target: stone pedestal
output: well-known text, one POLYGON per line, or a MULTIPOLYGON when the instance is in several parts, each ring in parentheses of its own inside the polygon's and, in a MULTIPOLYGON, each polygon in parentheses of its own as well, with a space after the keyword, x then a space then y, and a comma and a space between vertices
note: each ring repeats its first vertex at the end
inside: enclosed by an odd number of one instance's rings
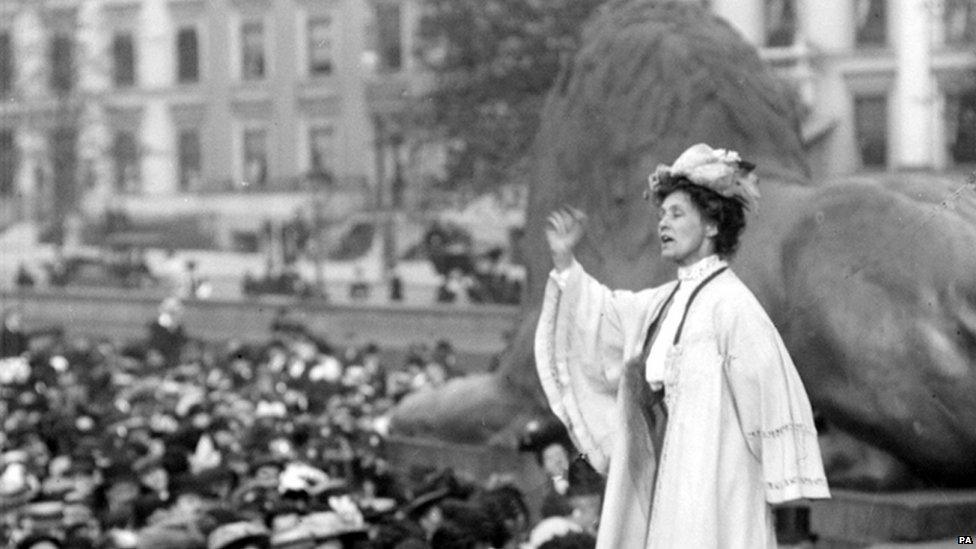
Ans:
POLYGON ((888 493, 870 493, 833 489, 831 500, 815 501, 810 503, 810 530, 818 536, 817 548, 864 548, 886 544, 926 542, 954 539, 958 536, 976 535, 976 490, 934 490, 888 493))

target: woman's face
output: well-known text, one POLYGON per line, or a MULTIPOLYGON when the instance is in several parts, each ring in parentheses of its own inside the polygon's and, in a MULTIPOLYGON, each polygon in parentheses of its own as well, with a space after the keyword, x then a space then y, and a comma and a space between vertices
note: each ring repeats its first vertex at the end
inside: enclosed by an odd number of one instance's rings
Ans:
POLYGON ((681 266, 688 266, 714 253, 714 238, 717 234, 717 226, 703 216, 685 191, 675 191, 668 195, 662 203, 660 209, 659 236, 661 240, 662 257, 670 260, 681 266))
POLYGON ((559 476, 566 476, 569 466, 569 460, 566 449, 560 444, 552 444, 543 449, 542 457, 543 467, 547 474, 552 477, 559 476))

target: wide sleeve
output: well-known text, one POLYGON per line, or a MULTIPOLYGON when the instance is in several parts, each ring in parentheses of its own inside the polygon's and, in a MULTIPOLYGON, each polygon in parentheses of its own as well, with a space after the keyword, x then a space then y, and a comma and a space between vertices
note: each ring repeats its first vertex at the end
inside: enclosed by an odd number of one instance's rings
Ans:
POLYGON ((577 264, 567 270, 549 279, 535 336, 535 363, 543 389, 552 410, 566 426, 578 449, 585 454, 593 467, 604 474, 607 470, 608 459, 616 431, 614 409, 617 386, 624 362, 633 347, 635 336, 653 300, 651 290, 638 293, 610 290, 591 277, 577 264))
POLYGON ((824 472, 810 403, 802 382, 779 334, 761 306, 753 298, 725 304, 716 315, 725 371, 742 431, 750 450, 761 462, 767 502, 774 504, 802 498, 829 498, 830 494, 824 472))

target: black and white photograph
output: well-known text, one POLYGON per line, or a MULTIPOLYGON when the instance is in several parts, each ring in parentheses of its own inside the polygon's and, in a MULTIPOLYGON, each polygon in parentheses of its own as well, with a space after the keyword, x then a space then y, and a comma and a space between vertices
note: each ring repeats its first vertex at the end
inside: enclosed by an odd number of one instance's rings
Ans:
POLYGON ((0 549, 940 549, 976 543, 976 0, 0 0, 0 549))

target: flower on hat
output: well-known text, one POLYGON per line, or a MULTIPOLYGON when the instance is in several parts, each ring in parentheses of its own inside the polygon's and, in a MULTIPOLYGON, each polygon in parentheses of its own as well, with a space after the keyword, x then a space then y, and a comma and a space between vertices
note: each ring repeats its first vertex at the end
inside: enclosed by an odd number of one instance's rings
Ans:
POLYGON ((692 183, 709 189, 725 197, 737 200, 747 208, 753 209, 760 196, 757 184, 759 180, 753 172, 754 166, 742 160, 738 152, 725 149, 714 149, 702 142, 689 148, 678 157, 671 166, 659 165, 649 177, 649 188, 653 193, 664 180, 669 178, 684 177, 692 183))

